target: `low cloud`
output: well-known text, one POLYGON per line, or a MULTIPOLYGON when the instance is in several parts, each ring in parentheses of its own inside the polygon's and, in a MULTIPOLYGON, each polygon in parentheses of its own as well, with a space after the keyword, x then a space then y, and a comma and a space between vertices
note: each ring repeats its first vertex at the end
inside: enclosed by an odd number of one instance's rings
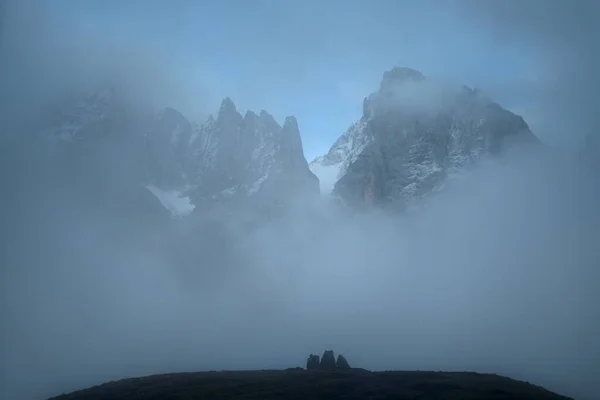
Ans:
POLYGON ((48 197, 42 202, 53 212, 32 214, 30 221, 19 221, 19 230, 10 238, 3 278, 6 303, 5 318, 10 346, 4 349, 7 398, 39 398, 117 378, 172 371, 215 369, 278 368, 301 365, 307 353, 331 347, 345 354, 355 366, 376 369, 472 370, 498 373, 540 384, 559 392, 591 399, 597 377, 594 366, 600 351, 596 339, 600 329, 596 311, 600 255, 596 249, 599 221, 595 209, 600 189, 590 172, 582 174, 575 159, 523 153, 501 161, 488 161, 410 214, 398 217, 376 212, 350 216, 326 203, 317 203, 310 212, 291 211, 281 219, 249 232, 229 224, 190 241, 190 231, 154 236, 140 229, 133 237, 118 233, 123 222, 56 204, 48 197), (184 254, 195 255, 191 264, 178 262, 184 254), (181 240, 175 251, 165 240, 181 240))
MULTIPOLYGON (((346 355, 353 366, 375 369, 471 370, 498 373, 529 381, 583 400, 593 399, 597 392, 600 324, 598 318, 600 217, 597 208, 600 190, 596 173, 571 154, 547 150, 512 154, 501 160, 488 160, 411 213, 399 216, 382 213, 348 214, 324 200, 306 209, 293 208, 282 218, 253 230, 225 221, 194 223, 169 219, 163 231, 142 218, 107 212, 109 202, 92 190, 96 184, 128 175, 127 168, 109 163, 113 155, 105 149, 95 154, 103 167, 92 171, 99 180, 81 179, 88 186, 66 182, 33 153, 14 153, 1 147, 0 174, 4 192, 0 198, 0 282, 3 298, 0 304, 0 397, 11 399, 42 398, 115 379, 164 372, 211 369, 281 368, 303 364, 308 353, 331 348, 346 355)), ((0 49, 0 121, 2 139, 37 115, 38 111, 74 90, 83 91, 107 82, 119 85, 134 105, 172 105, 186 113, 202 113, 202 102, 213 97, 190 78, 170 47, 131 36, 118 37, 58 14, 50 2, 4 1, 0 49)), ((544 2, 515 3, 461 2, 468 18, 482 35, 492 32, 499 46, 521 45, 548 62, 540 86, 515 85, 531 95, 541 125, 564 119, 568 128, 556 136, 596 132, 597 55, 592 49, 593 31, 588 22, 596 8, 546 7, 544 2)), ((430 107, 436 94, 418 104, 430 107)), ((277 45, 279 60, 287 55, 277 45)), ((309 60, 311 45, 301 56, 309 60)))

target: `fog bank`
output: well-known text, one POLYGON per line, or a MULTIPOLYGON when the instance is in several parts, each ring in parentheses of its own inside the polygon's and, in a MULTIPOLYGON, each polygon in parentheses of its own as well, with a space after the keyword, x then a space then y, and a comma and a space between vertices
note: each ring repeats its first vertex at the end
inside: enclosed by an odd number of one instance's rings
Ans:
MULTIPOLYGON (((411 3, 382 2, 373 9, 355 5, 324 10, 312 4, 261 16, 262 29, 252 33, 219 29, 201 36, 194 28, 206 26, 179 17, 198 14, 221 23, 209 7, 200 12, 185 2, 164 3, 133 18, 142 3, 128 2, 127 11, 108 1, 97 19, 68 13, 84 2, 0 1, 0 398, 26 400, 43 398, 119 378, 174 371, 279 368, 303 365, 307 354, 330 348, 346 356, 352 366, 374 369, 465 370, 496 373, 529 381, 582 400, 597 398, 600 375, 600 269, 600 181, 597 170, 570 150, 526 150, 483 162, 409 214, 394 215, 379 211, 349 214, 325 199, 289 209, 282 217, 250 229, 233 222, 150 218, 133 194, 124 210, 109 200, 127 189, 136 168, 127 157, 127 149, 108 145, 78 157, 98 161, 86 171, 50 163, 39 149, 9 147, 6 143, 27 131, 46 107, 67 96, 107 84, 115 85, 135 106, 172 106, 200 120, 220 100, 204 85, 214 77, 204 73, 202 60, 216 58, 218 93, 232 90, 261 92, 244 100, 256 109, 282 106, 273 115, 293 107, 302 127, 303 140, 323 153, 342 131, 329 128, 350 125, 352 113, 332 100, 349 97, 360 114, 361 97, 373 90, 383 71, 401 61, 432 76, 441 69, 460 77, 479 71, 476 83, 510 109, 521 100, 534 109, 536 135, 577 146, 584 134, 598 134, 596 37, 586 16, 595 16, 596 4, 557 2, 556 8, 530 1, 523 12, 520 3, 450 2, 462 22, 456 24, 411 3), (534 59, 532 73, 541 79, 498 80, 498 69, 519 69, 521 52, 534 59), (424 23, 459 34, 446 43, 437 29, 423 29, 424 23), (177 37, 161 36, 172 26, 185 27, 177 37), (318 11, 322 17, 309 23, 300 16, 318 11), (335 32, 319 47, 314 38, 326 32, 335 32), (279 33, 291 18, 297 29, 279 33), (479 60, 484 48, 498 58, 479 60), (513 44, 516 56, 499 60, 513 44), (332 96, 346 82, 345 96, 332 96), (311 28, 311 35, 303 36, 299 26, 311 28), (336 31, 333 20, 345 21, 336 31), (413 22, 398 23, 397 15, 413 22), (441 54, 445 60, 422 54, 441 54)), ((226 20, 228 29, 242 23, 260 25, 244 15, 226 20)), ((428 92, 415 106, 427 108, 438 94, 428 92)))
MULTIPOLYGON (((353 365, 371 369, 473 370, 498 373, 540 384, 565 394, 593 398, 600 350, 596 339, 600 329, 597 310, 599 283, 599 219, 596 207, 600 189, 596 177, 571 156, 544 152, 513 155, 505 160, 488 161, 418 209, 400 217, 374 212, 350 217, 323 201, 308 219, 305 213, 293 212, 250 233, 228 231, 227 247, 236 257, 212 261, 198 256, 192 275, 173 261, 152 235, 142 230, 134 236, 119 236, 117 228, 122 222, 62 208, 48 196, 34 204, 48 207, 4 236, 3 284, 5 341, 2 356, 5 398, 40 398, 117 378, 163 372, 210 369, 279 368, 302 365, 307 354, 330 347, 346 355, 353 365)), ((196 243, 195 255, 210 250, 201 243, 196 243)))

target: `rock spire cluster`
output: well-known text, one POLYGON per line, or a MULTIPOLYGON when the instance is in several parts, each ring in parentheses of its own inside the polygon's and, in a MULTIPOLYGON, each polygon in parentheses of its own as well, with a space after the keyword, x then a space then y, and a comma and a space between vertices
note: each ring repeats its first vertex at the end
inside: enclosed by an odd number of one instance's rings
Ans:
POLYGON ((338 355, 337 360, 336 359, 333 350, 326 350, 321 358, 319 355, 310 354, 307 360, 306 369, 309 370, 340 370, 351 369, 351 368, 346 358, 342 354, 338 355))

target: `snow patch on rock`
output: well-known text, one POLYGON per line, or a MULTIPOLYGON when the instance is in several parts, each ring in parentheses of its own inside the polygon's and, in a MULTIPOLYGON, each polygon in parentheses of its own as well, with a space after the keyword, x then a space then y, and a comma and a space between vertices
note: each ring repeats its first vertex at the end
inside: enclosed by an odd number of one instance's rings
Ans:
POLYGON ((183 195, 181 191, 175 190, 171 190, 165 191, 153 185, 147 185, 146 187, 160 202, 166 209, 170 211, 173 216, 184 216, 190 214, 194 210, 195 206, 191 202, 189 197, 183 195))

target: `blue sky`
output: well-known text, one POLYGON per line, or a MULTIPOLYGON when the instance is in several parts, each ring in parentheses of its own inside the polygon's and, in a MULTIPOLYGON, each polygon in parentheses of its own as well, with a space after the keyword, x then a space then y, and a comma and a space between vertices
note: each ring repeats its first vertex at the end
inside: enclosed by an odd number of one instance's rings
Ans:
MULTIPOLYGON (((221 98, 231 96, 240 111, 266 109, 280 121, 287 115, 293 114, 298 118, 308 160, 324 153, 349 125, 360 117, 363 97, 376 89, 384 71, 395 66, 413 67, 428 75, 483 89, 504 106, 523 115, 539 136, 550 144, 572 143, 549 118, 550 112, 539 89, 540 80, 554 77, 553 62, 560 57, 562 49, 523 28, 527 26, 509 13, 502 20, 494 21, 495 14, 503 12, 478 6, 487 2, 448 0, 395 1, 381 0, 350 0, 304 1, 274 0, 168 1, 146 0, 115 1, 57 0, 44 2, 43 16, 48 31, 63 30, 66 36, 77 37, 84 34, 108 46, 120 47, 125 54, 134 54, 139 58, 132 74, 143 73, 142 69, 155 68, 151 78, 147 78, 147 86, 164 77, 177 88, 162 96, 163 101, 180 109, 193 118, 201 118, 217 109, 221 98), (512 28, 516 34, 507 35, 512 28)), ((86 46, 79 43, 79 51, 66 62, 78 63, 71 58, 96 51, 94 45, 86 46)), ((535 17, 528 22, 535 25, 535 17)))

